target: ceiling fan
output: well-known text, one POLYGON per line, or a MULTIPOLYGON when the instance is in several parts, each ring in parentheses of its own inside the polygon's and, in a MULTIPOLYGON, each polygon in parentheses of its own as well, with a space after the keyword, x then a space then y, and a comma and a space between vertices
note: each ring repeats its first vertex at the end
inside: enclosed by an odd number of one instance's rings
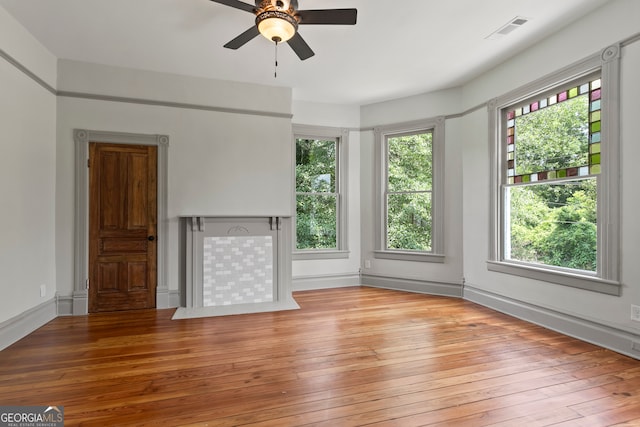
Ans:
POLYGON ((298 0, 255 0, 255 6, 238 0, 211 0, 211 1, 252 13, 256 16, 255 25, 223 46, 230 49, 237 49, 261 34, 275 43, 287 42, 302 61, 315 55, 312 50, 298 32, 298 25, 355 25, 357 18, 357 9, 351 9, 298 10, 298 0))

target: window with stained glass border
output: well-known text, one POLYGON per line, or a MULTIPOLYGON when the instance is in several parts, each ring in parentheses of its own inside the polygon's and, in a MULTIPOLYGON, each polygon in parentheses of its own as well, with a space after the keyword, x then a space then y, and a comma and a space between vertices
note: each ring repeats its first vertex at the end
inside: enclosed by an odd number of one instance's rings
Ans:
MULTIPOLYGON (((620 68, 621 48, 618 43, 607 47, 599 52, 509 91, 488 102, 488 111, 491 158, 490 180, 492 187, 490 198, 490 249, 487 264, 488 270, 571 287, 613 295, 621 295, 619 251, 620 239, 620 99, 621 89, 620 68), (602 225, 597 232, 597 264, 595 272, 585 272, 540 264, 523 263, 505 256, 509 248, 509 192, 514 191, 522 192, 542 185, 552 186, 569 182, 597 182, 597 222, 602 225), (531 105, 546 98, 548 108, 549 97, 565 92, 568 100, 571 89, 577 88, 578 93, 573 99, 580 96, 580 86, 587 82, 598 80, 596 73, 600 75, 601 88, 589 89, 590 104, 589 119, 582 121, 587 123, 589 139, 586 151, 589 158, 584 158, 580 166, 596 166, 583 175, 548 178, 535 182, 541 172, 557 171, 578 166, 573 164, 565 167, 542 167, 530 170, 519 169, 516 155, 509 159, 507 137, 508 126, 507 113, 516 111, 521 108, 520 115, 528 109, 531 116, 531 105), (509 183, 509 169, 513 169, 513 184, 509 183), (516 183, 516 176, 521 176, 521 182, 516 183), (509 160, 514 160, 513 166, 507 164, 509 160)), ((517 122, 513 133, 517 144, 517 122)))
POLYGON ((511 110, 506 111, 507 130, 506 135, 506 142, 507 184, 513 184, 524 183, 573 177, 578 177, 601 174, 601 149, 602 139, 601 135, 602 83, 601 77, 597 77, 589 81, 551 95, 543 97, 525 105, 511 110), (585 137, 587 141, 584 162, 567 167, 547 169, 543 167, 541 171, 518 171, 518 148, 517 139, 518 121, 526 116, 571 100, 577 100, 583 97, 587 108, 588 121, 585 137))

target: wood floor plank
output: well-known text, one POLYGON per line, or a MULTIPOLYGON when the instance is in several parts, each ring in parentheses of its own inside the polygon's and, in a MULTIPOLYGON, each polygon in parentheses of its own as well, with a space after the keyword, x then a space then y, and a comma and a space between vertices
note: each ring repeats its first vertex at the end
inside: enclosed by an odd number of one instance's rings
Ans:
POLYGON ((173 310, 149 310, 57 318, 0 353, 0 405, 64 405, 66 426, 277 426, 411 426, 425 425, 470 426, 631 425, 640 419, 640 361, 598 347, 459 299, 371 288, 355 287, 294 293, 301 310, 171 321, 173 310))

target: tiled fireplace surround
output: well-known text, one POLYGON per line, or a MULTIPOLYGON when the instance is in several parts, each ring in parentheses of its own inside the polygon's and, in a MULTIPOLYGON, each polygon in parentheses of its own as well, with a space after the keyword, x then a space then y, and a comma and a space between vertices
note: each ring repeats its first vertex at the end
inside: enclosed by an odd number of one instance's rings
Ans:
POLYGON ((290 218, 273 216, 259 217, 219 217, 195 215, 181 218, 184 229, 184 289, 186 297, 185 306, 177 309, 174 319, 237 314, 294 309, 299 308, 292 296, 290 218))

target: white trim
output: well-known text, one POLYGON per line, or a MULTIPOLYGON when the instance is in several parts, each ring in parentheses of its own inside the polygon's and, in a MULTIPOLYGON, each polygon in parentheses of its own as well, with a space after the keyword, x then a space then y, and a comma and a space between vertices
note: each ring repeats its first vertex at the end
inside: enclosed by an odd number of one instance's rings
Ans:
POLYGON ((51 299, 28 310, 12 318, 0 323, 0 351, 18 341, 57 317, 56 298, 51 299))
POLYGON ((515 275, 586 290, 620 296, 622 286, 619 282, 620 274, 620 223, 619 166, 620 162, 619 143, 620 127, 619 123, 620 83, 620 45, 616 44, 608 47, 597 53, 496 98, 488 103, 490 158, 490 242, 487 268, 491 271, 515 275), (503 244, 504 204, 501 187, 505 180, 502 164, 503 155, 502 148, 504 125, 501 129, 501 109, 520 103, 529 98, 567 84, 596 72, 600 71, 603 84, 602 101, 602 139, 605 143, 602 152, 602 171, 598 178, 598 271, 596 276, 580 275, 565 272, 557 268, 546 268, 542 265, 534 267, 505 260, 503 244))
POLYGON ((435 262, 444 262, 445 249, 444 244, 444 190, 445 116, 416 121, 383 126, 374 128, 375 152, 374 168, 376 189, 375 206, 375 246, 374 257, 378 258, 397 259, 412 261, 435 262), (386 218, 384 193, 386 186, 386 138, 393 135, 417 133, 421 131, 433 131, 432 146, 432 186, 431 190, 432 198, 432 247, 430 252, 399 251, 386 250, 386 218))
POLYGON ((465 284, 463 298, 467 300, 520 319, 555 331, 620 353, 636 359, 640 359, 640 335, 635 334, 619 329, 576 317, 560 312, 532 304, 526 303, 479 289, 465 284))
POLYGON ((293 277, 293 291, 298 291, 326 289, 360 286, 360 274, 356 272, 357 273, 345 274, 329 274, 325 275, 303 276, 293 277))
POLYGON ((158 251, 157 256, 157 282, 156 309, 166 308, 170 306, 168 295, 167 271, 168 245, 168 153, 169 137, 165 135, 153 135, 74 129, 74 137, 76 154, 75 167, 75 180, 76 184, 75 199, 75 251, 74 256, 75 270, 72 314, 77 315, 83 315, 88 313, 88 299, 87 284, 89 267, 88 263, 89 231, 88 227, 89 193, 89 176, 87 167, 89 142, 98 142, 128 145, 152 145, 158 147, 157 162, 157 219, 158 223, 157 236, 158 251))
POLYGON ((463 285, 458 283, 435 282, 431 281, 413 278, 409 278, 393 277, 374 274, 361 274, 361 282, 362 286, 366 286, 405 291, 410 292, 452 297, 462 297, 463 285))

